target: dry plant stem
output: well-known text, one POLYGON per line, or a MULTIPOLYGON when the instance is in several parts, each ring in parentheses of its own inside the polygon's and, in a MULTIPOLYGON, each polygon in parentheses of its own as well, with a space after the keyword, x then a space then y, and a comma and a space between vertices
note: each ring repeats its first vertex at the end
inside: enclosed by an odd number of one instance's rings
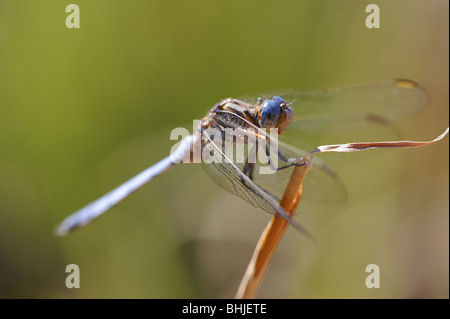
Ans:
MULTIPOLYGON (((239 287, 235 298, 242 299, 247 299, 254 298, 259 288, 274 253, 286 230, 289 225, 287 221, 280 217, 274 216, 266 227, 259 240, 249 264, 239 287)), ((302 183, 305 176, 311 167, 311 162, 307 162, 304 166, 296 166, 291 176, 288 184, 279 205, 284 208, 289 217, 293 215, 300 201, 302 193, 302 183)))
MULTIPOLYGON (((284 219, 274 216, 262 234, 236 294, 236 298, 243 299, 253 298, 257 292, 274 253, 289 223, 284 219)), ((310 153, 339 152, 348 152, 359 151, 376 148, 394 148, 417 147, 430 145, 440 140, 448 134, 449 127, 440 136, 431 141, 392 141, 382 142, 352 143, 333 145, 326 145, 318 147, 310 153)), ((296 209, 301 198, 302 192, 302 182, 312 163, 309 161, 303 166, 298 166, 294 169, 287 187, 280 202, 280 206, 284 208, 288 216, 292 216, 296 209)))

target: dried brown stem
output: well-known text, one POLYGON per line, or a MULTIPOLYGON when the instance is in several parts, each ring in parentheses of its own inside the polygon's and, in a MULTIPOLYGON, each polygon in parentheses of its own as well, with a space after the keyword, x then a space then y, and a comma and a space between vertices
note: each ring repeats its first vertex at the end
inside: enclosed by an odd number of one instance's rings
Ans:
MULTIPOLYGON (((259 240, 249 264, 239 287, 235 298, 242 299, 247 299, 254 298, 260 286, 273 255, 289 224, 285 219, 274 216, 266 227, 259 240)), ((286 212, 289 216, 293 216, 301 198, 302 192, 302 183, 305 176, 311 167, 311 161, 302 166, 296 166, 291 176, 279 205, 284 208, 286 212)))

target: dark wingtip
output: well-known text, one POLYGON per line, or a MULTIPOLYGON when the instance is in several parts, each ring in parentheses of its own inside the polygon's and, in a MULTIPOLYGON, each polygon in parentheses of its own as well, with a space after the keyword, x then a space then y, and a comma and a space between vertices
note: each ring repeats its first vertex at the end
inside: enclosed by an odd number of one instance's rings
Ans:
POLYGON ((397 87, 408 89, 415 89, 419 87, 419 84, 416 82, 411 80, 405 79, 395 79, 394 82, 397 87))

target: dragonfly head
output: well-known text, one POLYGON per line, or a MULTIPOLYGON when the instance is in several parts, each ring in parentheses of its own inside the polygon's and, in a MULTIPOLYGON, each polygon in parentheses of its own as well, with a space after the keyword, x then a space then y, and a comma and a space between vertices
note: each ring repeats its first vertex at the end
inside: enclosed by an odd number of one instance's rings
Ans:
POLYGON ((274 96, 269 99, 264 101, 258 115, 261 127, 264 128, 278 128, 278 134, 282 134, 286 130, 290 123, 292 116, 292 110, 282 98, 277 96, 274 96))

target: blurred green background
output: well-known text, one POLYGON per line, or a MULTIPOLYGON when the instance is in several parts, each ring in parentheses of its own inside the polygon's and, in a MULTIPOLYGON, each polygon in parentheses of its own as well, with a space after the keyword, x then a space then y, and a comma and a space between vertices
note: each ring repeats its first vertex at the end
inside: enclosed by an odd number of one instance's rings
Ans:
MULTIPOLYGON (((430 140, 442 133, 449 123, 449 2, 444 0, 414 1, 363 1, 359 0, 325 1, 157 1, 77 0, 81 15, 81 29, 68 29, 65 25, 67 2, 56 0, 40 1, 0 0, 0 298, 233 298, 259 236, 271 217, 221 189, 196 164, 176 167, 150 183, 92 225, 63 238, 53 237, 52 230, 63 218, 167 155, 174 143, 168 137, 174 127, 192 127, 192 119, 199 119, 220 99, 264 90, 284 88, 321 88, 400 78, 412 79, 424 86, 430 95, 429 108, 399 123, 408 139, 430 140), (76 263, 81 269, 81 289, 65 288, 66 264, 76 263), (380 5, 381 29, 367 29, 365 6, 371 2, 380 5)), ((297 219, 318 238, 315 244, 290 229, 281 243, 257 297, 266 298, 449 298, 449 146, 447 137, 438 144, 420 149, 371 151, 364 154, 342 154, 323 158, 338 161, 336 169, 347 187, 350 201, 339 206, 301 202, 297 219), (365 266, 374 263, 381 268, 381 288, 367 290, 365 266)))

